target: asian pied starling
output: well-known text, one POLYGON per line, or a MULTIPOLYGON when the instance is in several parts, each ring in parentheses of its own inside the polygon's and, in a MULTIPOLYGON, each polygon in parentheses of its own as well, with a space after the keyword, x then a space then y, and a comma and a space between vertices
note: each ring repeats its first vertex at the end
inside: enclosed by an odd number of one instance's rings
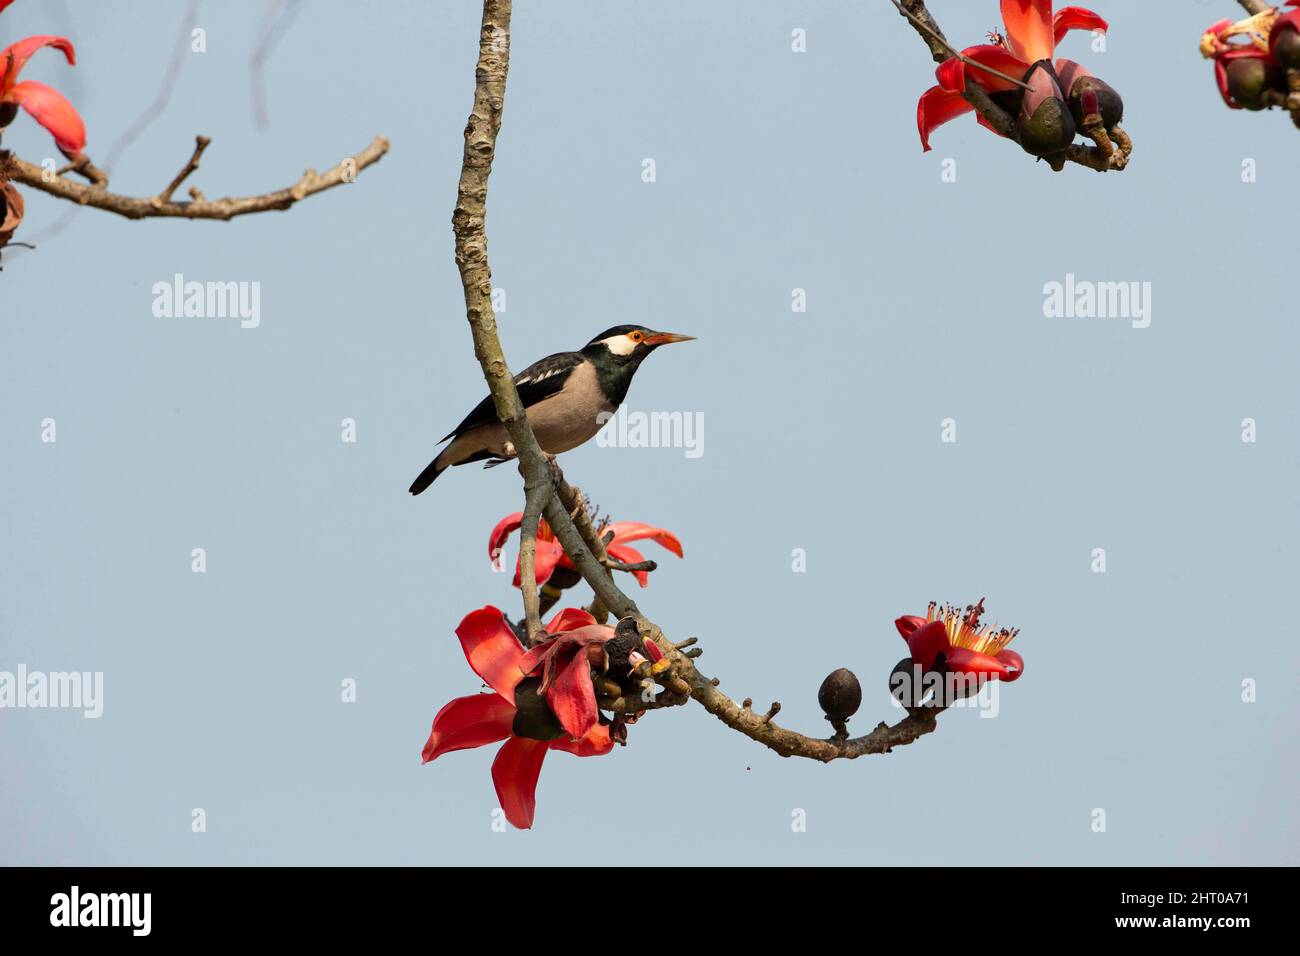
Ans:
MULTIPOLYGON (((692 336, 658 332, 641 326, 621 325, 602 332, 578 352, 555 353, 533 364, 514 377, 514 382, 529 422, 543 452, 553 456, 575 448, 595 436, 625 398, 632 379, 644 358, 661 345, 692 340, 692 336)), ((516 456, 505 427, 498 420, 491 395, 479 403, 443 441, 453 440, 420 474, 408 489, 413 496, 422 493, 448 467, 487 459, 486 468, 516 456)))

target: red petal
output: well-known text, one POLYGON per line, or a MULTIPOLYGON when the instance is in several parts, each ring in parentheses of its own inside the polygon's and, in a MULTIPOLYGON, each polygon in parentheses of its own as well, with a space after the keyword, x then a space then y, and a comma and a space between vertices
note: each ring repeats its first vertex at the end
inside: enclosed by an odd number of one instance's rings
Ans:
POLYGON ((63 37, 44 35, 25 38, 0 51, 0 70, 4 70, 3 89, 9 89, 31 56, 38 50, 45 47, 53 47, 63 51, 69 65, 75 65, 75 51, 71 42, 63 37))
POLYGON ((942 621, 934 621, 923 625, 906 637, 907 642, 913 661, 921 665, 923 669, 929 670, 933 667, 937 656, 941 652, 948 653, 951 649, 945 625, 942 621))
MULTIPOLYGON (((532 675, 538 667, 548 663, 553 656, 561 650, 563 645, 557 637, 535 645, 526 651, 518 661, 517 666, 522 676, 532 675)), ((545 690, 544 686, 538 690, 545 690)))
POLYGON ((1054 43, 1058 45, 1066 34, 1072 30, 1100 31, 1105 32, 1109 29, 1107 21, 1097 14, 1082 7, 1065 7, 1056 12, 1053 22, 1054 43))
POLYGON ((548 748, 546 742, 512 736, 499 751, 492 765, 492 777, 499 801, 508 821, 517 828, 526 829, 531 827, 535 811, 535 791, 538 778, 548 748))
POLYGON ((1054 49, 1054 32, 1052 22, 1052 0, 1001 0, 1002 17, 1007 29, 1007 38, 1014 53, 1027 63, 1033 63, 1042 59, 1051 59, 1054 49))
POLYGON ((1300 32, 1300 10, 1280 14, 1274 23, 1270 35, 1270 46, 1276 43, 1278 37, 1282 30, 1287 28, 1291 28, 1300 32))
POLYGON ((579 652, 573 655, 556 677, 546 694, 548 705, 570 738, 582 739, 597 722, 599 718, 591 676, 591 667, 585 653, 579 652))
POLYGON ((12 0, 0 0, 0 11, 2 11, 9 5, 14 1, 12 0))
POLYGON ((946 654, 948 671, 966 674, 981 675, 995 679, 1006 677, 1008 673, 1007 665, 997 658, 964 648, 951 648, 946 654))
POLYGON ((583 739, 572 741, 562 737, 550 742, 551 749, 564 751, 582 757, 586 757, 604 755, 612 750, 614 743, 610 735, 608 725, 596 724, 583 739))
POLYGON ((913 632, 927 624, 926 618, 911 615, 898 618, 895 623, 900 635, 907 639, 913 632))
POLYGON ((575 648, 582 648, 595 643, 603 644, 614 636, 614 629, 608 626, 591 623, 572 630, 561 632, 554 637, 534 646, 520 657, 517 666, 522 675, 532 675, 538 667, 544 665, 543 677, 539 692, 544 692, 549 689, 555 664, 555 657, 563 651, 567 661, 567 652, 575 648))
POLYGON ((524 653, 515 634, 507 624, 501 611, 490 605, 468 614, 457 627, 456 632, 470 666, 489 686, 513 705, 515 687, 522 677, 518 664, 524 653))
POLYGON ((684 556, 682 546, 678 538, 670 532, 661 528, 638 522, 616 522, 609 525, 604 531, 614 530, 615 535, 614 542, 627 542, 645 539, 653 540, 680 558, 684 556))
POLYGON ((957 57, 949 57, 936 69, 936 76, 940 87, 946 90, 958 92, 964 91, 966 82, 965 70, 966 66, 963 60, 957 57))
POLYGON ((1024 666, 1023 658, 1016 652, 1008 649, 1002 651, 995 655, 998 660, 1012 669, 1005 674, 1002 679, 1009 682, 1017 679, 1023 674, 1024 666))
POLYGON ((1094 75, 1079 63, 1068 59, 1060 58, 1055 63, 1055 67, 1059 81, 1059 86, 1064 96, 1068 99, 1073 86, 1081 78, 1094 75))
POLYGON ((83 121, 71 103, 53 88, 35 81, 24 81, 13 86, 7 97, 22 106, 35 120, 53 135, 59 148, 67 153, 79 153, 86 145, 86 135, 83 121))
POLYGON ((489 555, 494 567, 500 570, 500 557, 505 543, 511 533, 519 528, 522 522, 522 512, 515 512, 502 519, 492 530, 489 540, 489 555))
POLYGON ((1030 88, 1025 92, 1022 102, 1021 111, 1026 116, 1032 116, 1043 102, 1048 98, 1065 99, 1052 71, 1045 64, 1040 67, 1036 66, 1026 78, 1026 82, 1030 88))
MULTIPOLYGON (((606 547, 609 556, 620 562, 627 564, 639 563, 645 560, 645 556, 635 549, 625 545, 611 544, 606 547)), ((632 572, 642 588, 648 587, 648 572, 643 570, 632 572)))
MULTIPOLYGON (((936 70, 940 86, 949 91, 960 92, 964 90, 966 79, 973 80, 988 91, 995 92, 1019 88, 1016 84, 975 67, 968 66, 954 56, 936 70)), ((962 53, 977 63, 1017 79, 1023 76, 1030 66, 1004 47, 993 45, 982 45, 968 48, 962 53)))
POLYGON ((572 630, 597 623, 596 619, 586 610, 575 608, 565 608, 552 618, 546 626, 547 632, 553 634, 572 630))
POLYGON ((924 151, 930 151, 929 135, 938 127, 974 109, 972 105, 959 93, 945 90, 936 85, 926 92, 918 102, 917 115, 918 127, 924 151))
POLYGON ((656 642, 648 638, 643 638, 642 643, 650 660, 655 663, 663 659, 664 654, 656 642))
MULTIPOLYGON (((564 556, 563 546, 557 542, 545 541, 539 537, 536 541, 534 556, 534 576, 536 583, 539 587, 547 582, 564 556)), ((512 584, 516 587, 521 587, 522 559, 518 558, 516 566, 516 571, 512 584)))
POLYGON ((505 701, 496 694, 478 694, 454 699, 442 708, 434 718, 431 734, 423 749, 423 762, 427 763, 448 752, 482 746, 504 739, 510 735, 516 710, 513 704, 505 701))
POLYGON ((1237 109, 1241 108, 1235 101, 1230 91, 1228 83, 1226 68, 1225 59, 1221 57, 1216 57, 1215 62, 1215 71, 1216 81, 1223 100, 1230 108, 1237 109))

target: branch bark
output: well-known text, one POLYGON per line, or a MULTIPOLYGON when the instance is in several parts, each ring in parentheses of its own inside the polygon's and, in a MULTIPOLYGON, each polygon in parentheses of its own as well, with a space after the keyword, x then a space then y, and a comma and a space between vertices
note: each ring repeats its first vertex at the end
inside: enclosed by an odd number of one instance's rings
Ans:
MULTIPOLYGON (((587 516, 580 492, 553 470, 551 461, 542 451, 527 420, 501 346, 491 298, 491 280, 485 224, 488 184, 502 120, 509 60, 511 0, 484 0, 473 104, 465 130, 465 143, 456 204, 452 219, 457 266, 461 279, 475 353, 489 388, 498 417, 507 430, 525 480, 526 502, 544 494, 544 517, 601 606, 619 618, 634 617, 643 636, 656 642, 672 664, 657 680, 668 689, 649 709, 694 699, 725 724, 780 754, 824 761, 880 753, 912 742, 936 728, 934 715, 909 716, 893 727, 882 724, 864 737, 812 738, 778 726, 772 718, 781 706, 775 703, 766 715, 758 715, 717 690, 717 680, 705 676, 693 664, 698 648, 685 655, 682 650, 694 642, 671 643, 659 627, 642 615, 634 601, 618 587, 609 568, 607 551, 587 516)), ((640 699, 605 701, 614 710, 635 707, 640 699)), ((521 584, 533 580, 528 568, 521 568, 521 584)), ((535 526, 533 544, 525 533, 520 548, 535 547, 535 526)))
POLYGON ((261 195, 209 200, 196 190, 191 190, 192 201, 175 201, 170 198, 171 191, 196 168, 206 142, 196 149, 185 169, 166 191, 151 197, 132 197, 109 192, 104 182, 88 184, 78 183, 60 174, 48 179, 44 169, 14 156, 10 167, 12 180, 64 200, 114 213, 129 219, 168 218, 227 220, 243 215, 287 209, 304 199, 339 185, 353 181, 360 172, 380 160, 389 151, 389 140, 379 135, 366 148, 323 173, 308 169, 294 185, 261 195))

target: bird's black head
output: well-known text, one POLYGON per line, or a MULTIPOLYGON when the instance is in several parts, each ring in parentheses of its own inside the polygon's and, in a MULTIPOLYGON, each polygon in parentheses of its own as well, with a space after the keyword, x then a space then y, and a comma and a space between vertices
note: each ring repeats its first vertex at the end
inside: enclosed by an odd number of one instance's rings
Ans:
POLYGON ((692 340, 691 336, 659 332, 639 325, 621 325, 608 329, 597 336, 581 350, 582 355, 595 366, 601 390, 608 401, 615 405, 620 404, 625 398, 632 378, 643 360, 660 345, 692 340))
POLYGON ((637 325, 621 325, 610 328, 593 338, 581 351, 590 358, 603 360, 622 365, 626 364, 637 365, 651 352, 662 345, 693 340, 692 336, 661 332, 637 325))

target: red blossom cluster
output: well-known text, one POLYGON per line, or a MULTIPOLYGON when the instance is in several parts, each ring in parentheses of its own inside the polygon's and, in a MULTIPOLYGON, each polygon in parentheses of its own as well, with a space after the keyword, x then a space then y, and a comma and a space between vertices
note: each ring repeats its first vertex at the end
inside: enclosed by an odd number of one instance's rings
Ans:
MULTIPOLYGON (((1227 18, 1212 25, 1201 39, 1202 56, 1214 60, 1216 81, 1225 103, 1232 109, 1261 110, 1275 106, 1289 106, 1288 95, 1300 96, 1300 81, 1288 76, 1288 71, 1300 71, 1300 9, 1284 12, 1272 8, 1236 23, 1227 18)), ((1287 0, 1286 6, 1300 7, 1300 0, 1287 0)))
MULTIPOLYGON (((656 643, 636 636, 630 641, 619 640, 615 628, 597 622, 587 610, 564 608, 546 625, 547 637, 526 648, 499 608, 488 606, 467 614, 455 631, 470 666, 494 692, 453 699, 437 713, 422 755, 426 763, 450 751, 477 747, 505 740, 492 765, 493 782, 505 817, 516 828, 530 828, 534 818, 536 785, 546 752, 559 749, 582 757, 606 754, 627 735, 623 721, 611 722, 600 713, 593 677, 612 678, 620 690, 635 676, 658 665, 664 656, 656 643)), ((606 551, 617 561, 639 564, 643 559, 626 541, 653 539, 680 557, 683 553, 680 541, 670 531, 638 522, 617 522, 600 526, 600 534, 614 533, 606 551)), ((535 565, 538 586, 547 583, 559 567, 574 567, 544 520, 539 526, 535 565)), ((507 537, 521 525, 521 512, 506 516, 490 533, 489 554, 497 564, 507 537)), ((647 586, 648 573, 637 571, 641 585, 647 586)), ((513 585, 520 587, 520 571, 517 563, 513 585)))
MULTIPOLYGON (((936 71, 938 83, 923 95, 918 104, 918 127, 924 151, 930 151, 930 135, 937 127, 976 109, 965 96, 968 82, 984 90, 995 103, 1016 119, 1020 145, 1029 153, 1043 157, 1066 150, 1083 127, 1085 117, 1098 113, 1109 131, 1122 120, 1123 106, 1119 94, 1079 64, 1069 59, 1053 59, 1057 45, 1070 30, 1106 31, 1109 24, 1096 13, 1080 7, 1066 7, 1054 13, 1051 0, 1001 0, 1001 11, 1006 33, 991 33, 989 43, 964 49, 961 57, 949 57, 936 71)), ((1001 135, 981 114, 976 115, 981 125, 1001 135)))

